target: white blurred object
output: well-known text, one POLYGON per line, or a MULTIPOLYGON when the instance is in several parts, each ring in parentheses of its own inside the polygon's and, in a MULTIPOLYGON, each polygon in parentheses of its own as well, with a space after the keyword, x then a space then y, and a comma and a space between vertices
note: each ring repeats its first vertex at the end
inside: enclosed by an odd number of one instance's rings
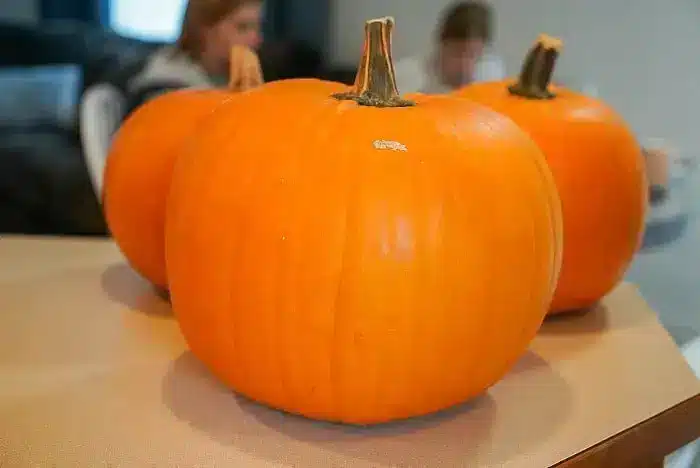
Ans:
POLYGON ((669 172, 671 185, 672 183, 682 181, 694 172, 697 166, 697 159, 689 155, 683 155, 679 148, 662 138, 654 137, 648 138, 642 142, 644 147, 648 149, 657 149, 666 152, 669 157, 669 172))
POLYGON ((688 155, 683 155, 679 149, 661 138, 649 138, 642 142, 643 147, 648 151, 652 152, 657 151, 666 155, 667 159, 667 183, 665 184, 667 191, 665 198, 658 203, 651 204, 648 217, 648 222, 655 223, 685 215, 689 215, 693 200, 689 190, 691 188, 690 181, 697 167, 697 159, 688 155))
POLYGON ((102 190, 105 165, 113 135, 118 130, 126 111, 126 99, 119 89, 109 84, 103 83, 91 87, 85 92, 81 102, 80 111, 80 132, 83 154, 90 176, 94 191, 98 200, 102 200, 102 190))
POLYGON ((179 35, 185 8, 187 4, 187 0, 109 0, 109 26, 119 34, 125 36, 145 40, 173 43, 179 35))

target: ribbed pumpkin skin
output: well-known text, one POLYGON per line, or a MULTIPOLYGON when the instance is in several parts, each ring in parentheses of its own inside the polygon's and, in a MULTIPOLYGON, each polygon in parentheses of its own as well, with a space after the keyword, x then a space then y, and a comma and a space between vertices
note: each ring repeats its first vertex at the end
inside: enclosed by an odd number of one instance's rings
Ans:
POLYGON ((564 228, 564 247, 562 271, 551 309, 555 313, 590 307, 614 288, 621 281, 641 243, 647 206, 647 186, 644 163, 640 146, 622 118, 603 102, 563 88, 552 88, 557 96, 549 100, 530 100, 509 94, 508 87, 512 82, 492 82, 469 85, 456 94, 487 106, 509 117, 530 135, 539 146, 547 159, 558 188, 562 205, 564 228))
POLYGON ((233 93, 222 90, 179 90, 156 97, 138 108, 126 121, 115 136, 106 164, 104 179, 103 206, 108 227, 117 244, 134 269, 154 284, 162 288, 167 287, 164 251, 165 207, 175 160, 188 139, 202 119, 211 114, 219 104, 233 97, 233 93))
POLYGON ((469 101, 447 97, 413 96, 415 108, 373 108, 329 97, 342 87, 312 79, 270 83, 221 107, 193 141, 175 167, 166 223, 166 249, 173 310, 189 347, 227 386, 256 401, 311 418, 357 424, 373 424, 430 413, 469 400, 497 382, 524 352, 543 321, 552 296, 560 261, 561 213, 553 181, 538 147, 510 121, 469 101))

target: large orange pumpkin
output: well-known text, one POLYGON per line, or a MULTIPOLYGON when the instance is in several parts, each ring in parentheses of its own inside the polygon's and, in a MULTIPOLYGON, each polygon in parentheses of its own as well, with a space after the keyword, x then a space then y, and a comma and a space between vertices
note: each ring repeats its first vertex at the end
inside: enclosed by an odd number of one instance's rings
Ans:
POLYGON ((166 251, 173 309, 190 349, 227 385, 257 402, 312 418, 358 424, 372 424, 429 413, 455 405, 481 393, 501 378, 524 352, 544 319, 558 273, 561 228, 560 209, 554 184, 538 147, 508 119, 466 100, 443 96, 398 96, 390 54, 390 18, 367 22, 365 50, 354 89, 316 80, 293 80, 267 84, 220 108, 177 163, 168 204, 166 251))
POLYGON ((164 248, 165 205, 175 160, 181 147, 200 122, 209 115, 222 103, 230 99, 238 92, 258 85, 262 80, 258 59, 254 52, 236 46, 232 51, 230 84, 229 89, 186 89, 168 93, 151 100, 140 107, 127 119, 116 135, 106 162, 103 201, 105 215, 110 231, 119 247, 134 268, 154 284, 162 288, 167 288, 167 277, 165 269, 164 248))
POLYGON ((647 201, 644 165, 640 146, 622 118, 603 102, 567 89, 550 85, 550 81, 561 43, 558 39, 542 35, 526 58, 519 79, 470 85, 458 91, 458 95, 485 105, 508 116, 531 135, 545 154, 559 190, 564 220, 564 247, 562 271, 551 309, 553 313, 589 307, 610 291, 623 277, 641 241, 647 201))

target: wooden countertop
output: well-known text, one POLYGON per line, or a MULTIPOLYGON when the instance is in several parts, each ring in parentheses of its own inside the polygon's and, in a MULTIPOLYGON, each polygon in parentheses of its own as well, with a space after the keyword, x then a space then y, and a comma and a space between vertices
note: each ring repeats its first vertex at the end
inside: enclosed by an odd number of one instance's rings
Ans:
POLYGON ((700 384, 634 286, 623 283, 595 309, 586 314, 549 320, 515 369, 485 395, 460 408, 425 418, 368 429, 318 423, 265 408, 240 398, 221 386, 187 350, 167 303, 130 269, 112 242, 96 240, 5 237, 0 239, 0 466, 117 466, 121 467, 170 466, 280 466, 309 467, 458 466, 462 467, 643 466, 700 435, 700 384))

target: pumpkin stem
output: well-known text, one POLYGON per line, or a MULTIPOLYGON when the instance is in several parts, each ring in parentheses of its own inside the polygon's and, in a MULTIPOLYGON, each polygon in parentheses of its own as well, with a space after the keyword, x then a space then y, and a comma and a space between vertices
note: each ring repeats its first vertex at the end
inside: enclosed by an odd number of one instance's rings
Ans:
POLYGON ((543 34, 538 37, 535 44, 530 50, 523 64, 519 78, 517 82, 508 88, 511 94, 530 99, 538 99, 542 100, 555 98, 555 94, 550 91, 549 87, 557 58, 562 45, 562 41, 556 38, 543 34))
POLYGON ((261 66, 257 54, 252 50, 243 46, 236 45, 231 48, 230 55, 229 83, 228 87, 231 91, 240 92, 253 88, 263 84, 263 76, 261 66))
POLYGON ((391 51, 391 35, 394 24, 393 18, 387 17, 372 20, 365 22, 365 39, 364 48, 353 88, 350 92, 333 94, 333 97, 339 100, 352 100, 362 106, 383 107, 408 107, 416 104, 412 101, 402 99, 397 88, 394 66, 391 51))

